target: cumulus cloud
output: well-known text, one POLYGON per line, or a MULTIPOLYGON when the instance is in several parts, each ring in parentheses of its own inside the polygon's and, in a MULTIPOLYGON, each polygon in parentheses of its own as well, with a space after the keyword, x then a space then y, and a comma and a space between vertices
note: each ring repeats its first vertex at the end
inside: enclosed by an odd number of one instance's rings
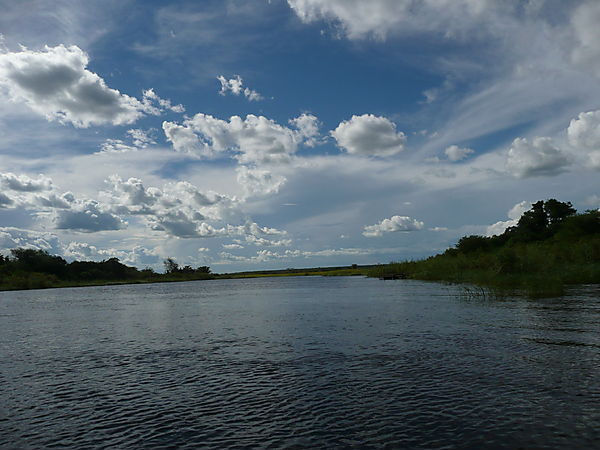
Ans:
POLYGON ((4 189, 22 192, 32 192, 49 191, 53 188, 51 179, 41 174, 36 178, 32 178, 26 175, 16 175, 13 173, 9 172, 7 173, 0 173, 0 186, 4 189))
POLYGON ((296 128, 305 140, 304 144, 310 147, 313 147, 323 142, 320 138, 320 133, 319 131, 320 123, 317 117, 311 114, 304 113, 296 118, 290 119, 289 123, 296 128))
POLYGON ((155 265, 161 260, 155 249, 149 249, 139 245, 130 250, 119 250, 112 248, 99 248, 91 244, 73 241, 63 246, 62 254, 65 258, 70 259, 84 261, 88 260, 95 261, 105 260, 111 258, 117 258, 125 264, 132 265, 139 267, 155 265))
POLYGON ((116 257, 126 264, 142 267, 156 264, 161 260, 156 250, 138 245, 130 249, 99 248, 88 243, 73 241, 66 243, 53 233, 9 227, 0 227, 0 253, 8 254, 11 249, 18 248, 27 248, 45 250, 51 254, 61 256, 68 260, 87 260, 98 261, 116 257))
POLYGON ((195 186, 187 182, 167 183, 162 189, 154 187, 145 188, 141 180, 134 178, 123 180, 117 176, 112 176, 106 181, 111 187, 111 191, 102 191, 99 196, 112 207, 112 211, 120 215, 135 215, 144 216, 150 228, 155 230, 164 231, 174 236, 183 237, 210 237, 220 235, 219 231, 204 221, 209 219, 219 221, 227 220, 239 215, 239 206, 237 200, 212 192, 202 192, 195 186))
POLYGON ((278 175, 274 175, 271 171, 254 167, 241 166, 236 169, 237 175, 237 181, 243 188, 247 197, 267 195, 277 193, 286 180, 285 177, 278 175))
POLYGON ((232 243, 228 244, 222 244, 222 246, 223 248, 232 250, 233 249, 243 249, 244 247, 243 245, 236 243, 232 243))
POLYGON ((508 221, 500 221, 493 224, 487 227, 486 234, 488 236, 501 235, 508 227, 516 226, 519 220, 524 213, 529 210, 532 206, 531 202, 525 201, 521 201, 513 206, 508 212, 507 215, 509 219, 508 221))
POLYGON ((577 118, 571 121, 567 131, 569 142, 573 147, 576 154, 583 156, 592 167, 596 169, 600 169, 600 110, 585 112, 580 113, 577 118))
POLYGON ((238 96, 242 94, 250 101, 256 101, 263 100, 263 96, 258 92, 247 87, 244 87, 242 78, 238 75, 235 75, 234 78, 228 79, 221 75, 217 77, 221 84, 221 88, 219 92, 222 95, 226 95, 229 91, 234 95, 238 96))
MULTIPOLYGON (((179 238, 252 236, 258 239, 252 242, 260 242, 259 237, 286 235, 285 231, 260 226, 250 220, 242 213, 240 200, 211 191, 205 192, 188 182, 183 181, 165 184, 162 188, 144 186, 141 180, 134 178, 124 180, 117 176, 113 176, 106 180, 111 189, 100 193, 100 199, 108 205, 111 212, 120 216, 140 216, 152 230, 161 231, 179 238), (231 222, 242 223, 242 225, 232 225, 231 222)), ((263 245, 273 245, 271 242, 263 245)))
POLYGON ((302 129, 291 129, 263 116, 247 115, 245 120, 238 116, 232 116, 228 121, 216 118, 210 115, 199 113, 192 118, 185 120, 182 125, 167 121, 163 122, 163 129, 168 141, 172 142, 173 148, 177 151, 188 153, 201 157, 211 157, 227 151, 234 152, 241 163, 284 163, 290 161, 290 156, 295 153, 299 145, 314 138, 305 124, 312 119, 302 119, 299 123, 303 125, 302 129))
POLYGON ((563 171, 571 162, 568 156, 556 147, 552 139, 547 137, 536 137, 531 142, 524 138, 516 138, 509 149, 506 164, 506 168, 510 173, 519 178, 555 175, 563 171))
POLYGON ((391 218, 382 220, 380 223, 364 227, 363 235, 367 237, 382 237, 385 233, 396 232, 405 232, 421 230, 424 226, 424 223, 415 219, 405 216, 392 216, 391 218))
POLYGON ((138 151, 139 149, 137 146, 129 144, 124 141, 120 139, 106 139, 100 146, 100 151, 96 154, 105 153, 120 153, 138 151))
POLYGON ((292 244, 292 239, 285 239, 273 240, 267 239, 253 234, 249 234, 245 236, 245 238, 247 243, 257 246, 270 247, 275 247, 288 246, 292 244))
POLYGON ((121 218, 107 210, 103 205, 96 201, 92 200, 80 200, 72 203, 70 209, 61 209, 57 210, 54 220, 56 228, 84 232, 94 232, 110 230, 119 230, 125 228, 127 224, 121 218))
POLYGON ((95 246, 87 243, 77 242, 74 241, 69 243, 64 247, 62 255, 67 258, 76 260, 85 261, 92 260, 97 261, 114 257, 118 257, 115 251, 111 249, 99 249, 95 246))
POLYGON ((173 105, 169 99, 164 99, 158 96, 152 88, 143 91, 142 102, 145 112, 155 115, 159 115, 166 110, 169 110, 173 112, 180 113, 186 112, 184 106, 180 104, 173 105))
POLYGON ((110 211, 108 206, 91 199, 77 199, 70 191, 61 194, 57 192, 50 178, 40 175, 36 178, 32 178, 26 175, 16 175, 12 173, 0 174, 0 184, 6 191, 0 197, 0 202, 3 206, 18 207, 34 211, 36 216, 51 216, 56 228, 87 232, 122 229, 126 227, 126 223, 110 211))
POLYGON ((129 129, 127 133, 128 142, 121 139, 106 139, 100 146, 100 151, 96 153, 120 153, 137 151, 148 147, 157 143, 152 136, 155 129, 144 130, 140 129, 129 129))
POLYGON ((25 103, 33 110, 51 120, 57 120, 63 123, 71 123, 77 127, 85 127, 110 123, 114 125, 128 124, 134 122, 143 115, 145 106, 138 100, 108 87, 103 79, 86 68, 89 61, 88 55, 77 46, 59 45, 55 47, 45 47, 40 51, 24 49, 18 52, 9 52, 0 54, 0 84, 6 91, 10 100, 25 103))
POLYGON ((70 208, 70 194, 66 194, 60 195, 55 192, 55 188, 51 179, 41 174, 34 178, 24 174, 16 174, 9 172, 7 173, 0 173, 0 186, 4 191, 1 196, 0 204, 4 206, 19 207, 27 209, 35 209, 36 207, 47 208, 70 208))
POLYGON ((462 160, 468 157, 469 155, 474 153, 473 149, 460 147, 456 145, 452 145, 447 147, 444 152, 446 156, 450 161, 455 162, 462 160))
POLYGON ((350 120, 341 122, 336 129, 330 132, 340 147, 351 154, 369 156, 389 156, 394 155, 404 150, 406 141, 406 136, 401 132, 396 132, 396 125, 387 118, 370 114, 365 114, 360 116, 353 115, 350 120))
POLYGON ((48 232, 41 232, 11 227, 0 227, 0 252, 6 254, 12 249, 17 248, 28 248, 44 250, 54 254, 62 254, 62 244, 56 235, 48 232))
POLYGON ((152 128, 148 130, 138 129, 131 129, 127 130, 127 134, 130 136, 133 141, 133 145, 139 148, 145 148, 156 143, 152 135, 156 132, 156 129, 152 128))

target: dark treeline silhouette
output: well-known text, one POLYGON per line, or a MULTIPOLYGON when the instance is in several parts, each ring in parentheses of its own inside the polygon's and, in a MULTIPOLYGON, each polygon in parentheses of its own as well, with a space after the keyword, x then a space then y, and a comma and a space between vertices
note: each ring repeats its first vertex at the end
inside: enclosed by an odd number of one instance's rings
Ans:
POLYGON ((165 274, 195 274, 193 273, 202 274, 210 274, 210 268, 207 266, 201 266, 195 269, 188 265, 182 267, 172 258, 166 258, 163 262, 165 269, 165 274))
POLYGON ((50 255, 46 250, 18 248, 10 251, 10 256, 0 255, 0 289, 24 289, 93 284, 100 284, 126 282, 170 281, 181 280, 206 279, 212 278, 209 266, 202 266, 194 269, 190 266, 181 267, 171 258, 165 259, 165 267, 169 269, 163 274, 157 273, 151 268, 141 270, 125 265, 116 258, 112 258, 98 262, 88 261, 74 261, 69 263, 60 256, 50 255))
POLYGON ((600 211, 591 210, 578 214, 570 202, 561 202, 555 199, 535 202, 529 211, 523 214, 516 225, 508 228, 498 236, 486 236, 472 235, 461 238, 455 246, 438 255, 419 261, 409 261, 378 266, 370 271, 369 275, 373 276, 473 283, 499 290, 524 290, 531 296, 542 296, 561 295, 566 284, 589 283, 600 283, 600 211))

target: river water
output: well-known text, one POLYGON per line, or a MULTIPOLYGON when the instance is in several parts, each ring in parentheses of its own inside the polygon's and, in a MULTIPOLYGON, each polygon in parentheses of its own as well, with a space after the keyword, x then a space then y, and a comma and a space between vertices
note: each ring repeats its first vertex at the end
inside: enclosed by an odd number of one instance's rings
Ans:
POLYGON ((294 277, 60 289, 0 293, 0 448, 242 448, 598 448, 600 441, 600 288, 591 286, 576 288, 563 298, 539 300, 512 298, 502 300, 466 295, 462 287, 412 281, 382 281, 364 278, 294 277))

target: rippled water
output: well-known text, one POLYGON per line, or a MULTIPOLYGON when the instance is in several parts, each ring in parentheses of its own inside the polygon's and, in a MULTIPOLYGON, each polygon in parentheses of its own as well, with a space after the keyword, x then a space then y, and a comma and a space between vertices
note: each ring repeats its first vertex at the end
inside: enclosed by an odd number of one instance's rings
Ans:
POLYGON ((600 293, 597 287, 580 288, 564 298, 548 300, 511 299, 495 301, 461 295, 461 288, 430 283, 349 278, 296 277, 64 289, 0 293, 0 447, 5 448, 196 448, 200 447, 409 448, 592 448, 600 443, 600 293))

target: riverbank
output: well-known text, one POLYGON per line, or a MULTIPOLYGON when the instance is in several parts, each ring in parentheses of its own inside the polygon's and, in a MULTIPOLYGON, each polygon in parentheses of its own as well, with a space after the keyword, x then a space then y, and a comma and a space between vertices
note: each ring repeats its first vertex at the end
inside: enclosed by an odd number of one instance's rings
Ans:
POLYGON ((386 279, 412 279, 476 285, 492 291, 497 295, 524 294, 530 297, 548 297, 564 295, 566 285, 581 284, 600 284, 600 211, 591 211, 578 215, 569 203, 563 203, 552 200, 536 202, 530 211, 525 212, 516 225, 495 236, 468 236, 461 238, 456 245, 442 253, 422 260, 397 262, 381 265, 356 265, 336 267, 297 268, 213 274, 208 266, 193 268, 189 266, 180 267, 171 257, 165 260, 166 273, 157 273, 151 269, 140 270, 124 265, 115 258, 99 262, 81 261, 66 262, 63 258, 50 255, 42 250, 14 249, 11 257, 0 257, 0 290, 9 290, 120 284, 132 284, 244 278, 301 276, 365 276, 386 279))
POLYGON ((271 270, 253 271, 218 274, 219 273, 187 274, 163 274, 155 273, 147 274, 142 278, 133 278, 117 280, 104 280, 100 279, 86 280, 62 280, 54 276, 43 273, 33 272, 24 272, 0 279, 0 291, 59 288, 95 286, 102 286, 136 284, 143 284, 208 280, 253 278, 270 277, 311 276, 367 276, 367 272, 377 266, 369 265, 356 267, 350 266, 271 270))
POLYGON ((454 248, 450 248, 443 253, 423 260, 392 263, 374 268, 368 276, 409 278, 413 279, 473 284, 491 289, 497 293, 524 293, 530 297, 548 297, 564 295, 566 285, 583 284, 600 284, 600 211, 594 211, 578 214, 567 204, 550 200, 534 204, 532 209, 524 214, 516 226, 509 228, 499 235, 490 237, 480 236, 463 237, 454 248), (552 209, 556 206, 555 202, 567 213, 559 214, 552 209))

